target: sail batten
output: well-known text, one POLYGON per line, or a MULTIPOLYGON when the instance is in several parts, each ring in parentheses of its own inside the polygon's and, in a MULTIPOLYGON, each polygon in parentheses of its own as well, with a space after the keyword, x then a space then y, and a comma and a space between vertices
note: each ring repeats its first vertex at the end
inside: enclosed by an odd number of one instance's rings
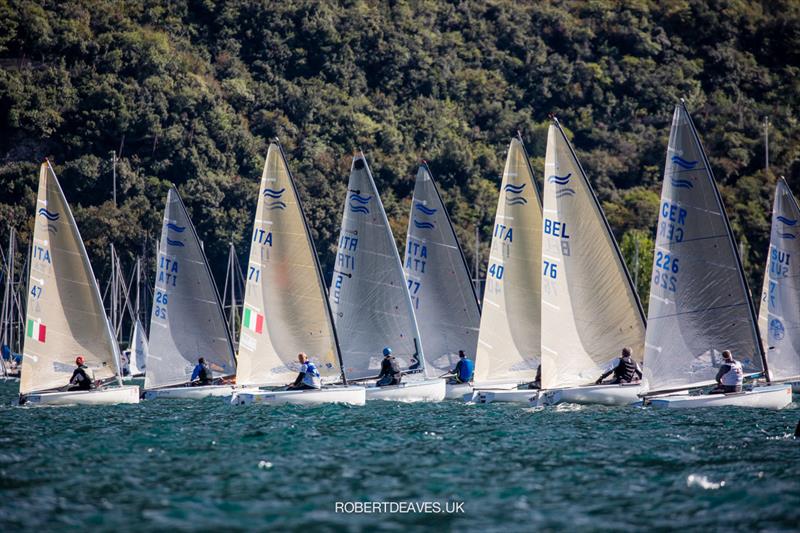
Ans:
POLYGON ((145 379, 145 389, 150 389, 184 384, 190 381, 193 369, 200 357, 204 358, 216 376, 231 376, 237 371, 232 340, 227 326, 216 286, 194 227, 175 187, 168 191, 163 220, 162 231, 158 250, 145 379))
POLYGON ((498 385, 533 382, 541 355, 541 298, 542 204, 524 146, 520 139, 513 139, 510 144, 500 188, 484 292, 475 367, 475 387, 498 385))
POLYGON ((749 373, 764 371, 765 363, 755 320, 754 310, 731 228, 708 161, 688 112, 683 104, 678 104, 674 113, 664 173, 651 281, 644 368, 651 392, 679 388, 693 387, 712 382, 721 361, 721 352, 729 349, 749 373))
POLYGON ((295 379, 299 367, 297 354, 304 351, 316 365, 324 383, 342 380, 339 349, 314 244, 307 227, 301 201, 281 147, 276 142, 270 144, 263 170, 252 236, 244 303, 245 315, 242 320, 236 384, 266 386, 284 385, 295 379))

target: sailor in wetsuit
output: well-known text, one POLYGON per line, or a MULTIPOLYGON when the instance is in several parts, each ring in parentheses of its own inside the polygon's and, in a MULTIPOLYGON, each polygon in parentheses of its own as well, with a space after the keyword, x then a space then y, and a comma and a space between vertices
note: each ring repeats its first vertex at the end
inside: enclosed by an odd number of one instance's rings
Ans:
POLYGON ((632 358, 632 353, 630 348, 626 347, 622 349, 621 356, 616 362, 612 362, 612 368, 601 376, 595 383, 599 386, 606 377, 613 373, 615 378, 609 384, 621 384, 638 382, 642 377, 642 372, 637 363, 632 358))
POLYGON ((467 358, 463 350, 459 350, 458 354, 460 359, 452 372, 454 375, 450 380, 450 384, 460 384, 467 383, 473 379, 474 369, 474 362, 467 358))
POLYGON ((316 390, 321 389, 321 377, 314 363, 309 360, 308 355, 302 352, 298 354, 298 360, 301 366, 297 377, 295 381, 287 387, 287 390, 316 390))
POLYGON ((75 362, 77 367, 72 374, 67 391, 87 391, 95 388, 94 381, 94 373, 85 363, 83 356, 77 356, 75 362))
POLYGON ((198 364, 194 367, 191 379, 192 385, 206 386, 212 384, 213 376, 212 370, 203 357, 198 358, 198 364), (195 380, 199 380, 196 383, 195 380))
POLYGON ((715 378, 717 382, 717 386, 709 394, 716 394, 741 392, 744 377, 742 364, 738 361, 734 360, 730 351, 726 350, 722 352, 723 361, 715 378))
POLYGON ((384 359, 382 360, 381 369, 376 386, 380 387, 399 384, 401 382, 402 376, 398 362, 392 354, 392 350, 388 347, 384 347, 383 352, 384 359))

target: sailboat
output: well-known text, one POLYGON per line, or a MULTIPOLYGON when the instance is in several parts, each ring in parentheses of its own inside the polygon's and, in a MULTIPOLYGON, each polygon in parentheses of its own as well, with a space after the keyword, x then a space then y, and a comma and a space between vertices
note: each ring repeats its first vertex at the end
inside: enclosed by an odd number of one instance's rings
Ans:
POLYGON ((765 373, 768 381, 767 363, 756 322, 756 315, 731 228, 707 158, 685 104, 681 101, 675 108, 670 135, 660 205, 651 282, 644 364, 644 374, 649 386, 644 403, 661 408, 681 408, 731 405, 779 409, 791 403, 791 387, 787 385, 764 386, 737 393, 706 395, 691 395, 685 392, 715 384, 715 376, 721 363, 721 351, 730 350, 743 367, 744 373, 765 373))
MULTIPOLYGON (((439 373, 452 371, 459 359, 458 351, 462 350, 469 355, 475 354, 480 323, 480 310, 465 259, 449 217, 427 164, 423 161, 417 172, 406 243, 404 269, 420 332, 427 364, 439 373)), ((456 384, 446 383, 446 399, 462 399, 464 395, 473 392, 470 383, 456 384)))
POLYGON ((521 140, 516 138, 511 141, 503 174, 497 208, 484 293, 477 351, 473 394, 464 398, 478 403, 501 402, 526 402, 538 394, 533 385, 540 362, 542 203, 525 148, 521 140))
POLYGON ((122 386, 119 348, 105 311, 99 289, 87 254, 74 219, 51 165, 48 160, 41 165, 29 276, 25 337, 20 385, 20 404, 47 405, 139 403, 139 389, 135 386, 122 386), (98 388, 88 391, 66 391, 78 355, 82 356, 100 384, 98 388))
POLYGON ((349 379, 363 381, 375 379, 379 373, 384 346, 390 347, 406 376, 401 384, 381 387, 367 386, 366 399, 376 399, 406 401, 442 401, 446 392, 445 380, 433 378, 432 370, 425 359, 413 306, 395 241, 363 152, 353 158, 344 210, 334 272, 329 294, 329 299, 340 344, 344 368, 349 379))
POLYGON ((579 161, 557 119, 549 126, 545 164, 541 319, 542 389, 537 400, 537 405, 550 405, 561 402, 626 405, 639 401, 640 384, 595 384, 596 380, 608 369, 609 361, 626 346, 632 350, 634 360, 640 365, 643 356, 645 333, 645 318, 638 296, 603 210, 579 161))
POLYGON ((150 326, 149 350, 147 355, 144 399, 165 398, 196 399, 212 396, 231 396, 233 388, 229 383, 205 386, 190 386, 192 371, 199 358, 204 358, 215 375, 225 379, 235 375, 236 367, 233 345, 224 317, 218 292, 201 245, 187 211, 176 189, 172 187, 168 192, 157 259, 157 266, 150 326))
POLYGON ((337 402, 361 405, 365 404, 365 388, 355 386, 325 386, 319 390, 252 390, 259 387, 280 387, 292 382, 298 374, 298 353, 306 352, 320 373, 324 385, 340 382, 346 385, 346 377, 342 371, 341 356, 323 279, 314 244, 302 210, 302 205, 280 144, 270 143, 262 177, 247 271, 243 315, 241 326, 236 383, 246 389, 235 392, 231 400, 232 404, 266 403, 270 404, 285 403, 312 404, 337 402))
POLYGON ((758 322, 763 343, 763 348, 768 357, 770 377, 775 382, 790 382, 795 392, 800 392, 800 269, 798 261, 800 257, 800 208, 785 179, 781 176, 777 182, 773 207, 770 243, 759 310, 758 322))
POLYGON ((131 344, 128 350, 128 364, 129 376, 132 378, 143 376, 146 370, 146 362, 149 349, 146 334, 140 320, 137 318, 135 322, 131 339, 131 344))

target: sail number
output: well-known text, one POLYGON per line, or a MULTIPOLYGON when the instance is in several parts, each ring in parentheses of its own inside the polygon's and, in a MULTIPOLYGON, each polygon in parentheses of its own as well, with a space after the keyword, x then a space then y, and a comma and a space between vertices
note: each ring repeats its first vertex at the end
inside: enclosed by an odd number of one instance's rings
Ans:
POLYGON ((672 292, 676 292, 677 286, 677 278, 674 274, 679 273, 679 259, 671 256, 670 254, 657 251, 655 261, 653 283, 657 286, 672 292))
POLYGON ((155 302, 154 313, 155 317, 162 319, 166 319, 167 315, 168 293, 160 291, 156 291, 155 298, 155 302))
POLYGON ((413 302, 414 309, 419 309, 419 293, 421 286, 421 282, 409 279, 408 278, 407 282, 410 295, 413 302))
POLYGON ((500 280, 503 278, 504 270, 504 266, 493 263, 488 270, 488 274, 495 279, 500 280))
POLYGON ((543 276, 548 277, 552 279, 557 279, 557 264, 552 262, 547 261, 543 261, 543 276))
POLYGON ((260 269, 256 267, 250 266, 249 268, 248 277, 248 281, 252 281, 255 283, 259 283, 260 279, 260 269))
POLYGON ((36 285, 33 285, 30 292, 33 299, 37 299, 41 296, 42 290, 42 288, 36 285))

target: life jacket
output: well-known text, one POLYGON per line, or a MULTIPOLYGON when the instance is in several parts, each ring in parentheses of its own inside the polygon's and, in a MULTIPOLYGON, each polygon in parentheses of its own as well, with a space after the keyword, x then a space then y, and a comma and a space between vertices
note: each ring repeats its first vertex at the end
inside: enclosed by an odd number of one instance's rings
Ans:
POLYGON ((614 370, 615 378, 623 382, 631 382, 635 379, 637 375, 636 371, 637 367, 636 363, 629 357, 621 357, 618 364, 614 370))
POLYGON ((471 380, 473 376, 474 370, 474 363, 469 359, 465 357, 460 360, 458 366, 458 374, 459 380, 463 382, 467 382, 471 380))
POLYGON ((307 385, 318 389, 321 388, 321 377, 314 363, 309 360, 301 366, 300 371, 304 374, 303 379, 303 383, 307 385))
POLYGON ((720 383, 725 386, 733 386, 742 385, 744 376, 741 363, 732 359, 730 362, 724 362, 723 365, 729 366, 729 370, 720 378, 720 383))
POLYGON ((199 373, 198 378, 200 382, 210 382, 213 378, 213 374, 210 368, 207 363, 202 365, 199 373))

